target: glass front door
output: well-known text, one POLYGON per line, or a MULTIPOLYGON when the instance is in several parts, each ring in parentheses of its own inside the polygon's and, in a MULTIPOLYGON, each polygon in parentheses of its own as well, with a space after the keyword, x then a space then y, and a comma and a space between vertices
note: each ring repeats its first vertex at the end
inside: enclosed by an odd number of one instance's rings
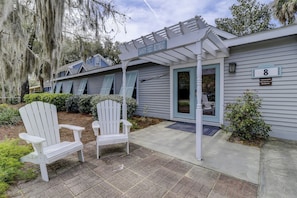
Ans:
MULTIPOLYGON (((174 96, 173 100, 174 106, 174 117, 178 118, 195 119, 196 101, 196 67, 191 67, 189 68, 177 69, 173 71, 174 77, 174 96)), ((202 77, 202 98, 203 120, 208 121, 219 122, 218 112, 219 108, 219 65, 209 65, 207 66, 203 66, 202 77)))
POLYGON ((174 113, 176 117, 183 118, 188 118, 192 119, 195 115, 194 114, 195 110, 194 105, 195 107, 195 101, 193 100, 195 96, 195 68, 184 68, 186 69, 182 69, 174 70, 174 105, 174 113))

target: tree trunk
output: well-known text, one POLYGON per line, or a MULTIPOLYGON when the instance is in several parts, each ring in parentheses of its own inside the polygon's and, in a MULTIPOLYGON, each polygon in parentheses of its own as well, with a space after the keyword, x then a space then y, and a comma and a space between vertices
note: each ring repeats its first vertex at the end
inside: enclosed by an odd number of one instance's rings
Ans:
POLYGON ((21 89, 21 97, 20 95, 21 99, 21 102, 24 102, 23 98, 25 94, 29 94, 29 81, 27 77, 27 80, 22 84, 21 89))
POLYGON ((1 93, 1 97, 2 99, 0 103, 5 103, 6 101, 6 95, 4 81, 3 79, 5 78, 2 78, 1 87, 1 91, 2 89, 1 93))
POLYGON ((38 79, 39 77, 40 87, 40 92, 42 92, 43 94, 44 90, 44 78, 40 77, 42 76, 40 74, 39 76, 38 79))

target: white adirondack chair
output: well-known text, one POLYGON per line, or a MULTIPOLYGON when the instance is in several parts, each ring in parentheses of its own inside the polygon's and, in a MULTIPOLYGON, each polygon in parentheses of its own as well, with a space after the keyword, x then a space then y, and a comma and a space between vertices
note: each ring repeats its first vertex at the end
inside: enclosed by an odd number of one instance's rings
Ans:
POLYGON ((38 101, 30 103, 19 109, 20 114, 27 132, 28 133, 20 133, 19 137, 29 143, 32 143, 34 150, 34 152, 22 157, 21 160, 23 162, 29 162, 40 165, 41 176, 44 181, 49 181, 47 169, 46 165, 65 157, 75 152, 78 154, 79 161, 84 162, 83 149, 83 145, 80 140, 81 136, 81 133, 84 129, 84 127, 75 126, 66 124, 58 124, 57 110, 55 105, 38 101), (65 128, 73 130, 74 137, 75 141, 73 142, 66 141, 60 142, 59 128, 65 128))
POLYGON ((97 157, 98 160, 100 156, 100 152, 99 147, 103 145, 108 145, 122 143, 126 143, 127 148, 126 149, 127 154, 129 154, 129 136, 130 128, 132 125, 129 121, 121 119, 120 118, 121 108, 121 104, 117 102, 110 100, 104 100, 106 101, 99 102, 97 105, 98 121, 93 121, 92 126, 94 133, 97 138, 96 137, 97 157), (120 125, 122 122, 122 132, 120 132, 120 125), (99 130, 100 128, 100 132, 99 134, 99 130))

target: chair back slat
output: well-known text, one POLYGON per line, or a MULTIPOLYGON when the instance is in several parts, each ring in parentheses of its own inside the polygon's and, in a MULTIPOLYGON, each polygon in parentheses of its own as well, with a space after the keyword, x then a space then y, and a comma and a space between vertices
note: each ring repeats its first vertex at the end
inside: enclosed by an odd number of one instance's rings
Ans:
POLYGON ((99 120, 100 130, 100 135, 106 135, 119 134, 120 132, 120 120, 121 104, 115 101, 110 100, 107 100, 100 102, 97 104, 98 122, 99 120))
POLYGON ((20 108, 19 111, 23 121, 25 127, 28 134, 44 138, 46 139, 45 146, 49 146, 55 144, 60 143, 60 139, 57 113, 56 106, 51 104, 38 101, 37 102, 33 102, 24 106, 24 107, 20 108))

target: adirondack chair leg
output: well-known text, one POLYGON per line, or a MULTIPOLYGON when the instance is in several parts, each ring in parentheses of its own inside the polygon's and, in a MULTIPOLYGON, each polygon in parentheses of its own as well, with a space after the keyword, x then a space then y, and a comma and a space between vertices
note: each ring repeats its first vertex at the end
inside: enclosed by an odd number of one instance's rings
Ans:
POLYGON ((77 153, 79 161, 84 162, 84 158, 83 151, 81 150, 79 151, 77 151, 77 153))
POLYGON ((127 144, 127 151, 126 149, 128 155, 129 153, 129 142, 125 143, 127 144))
POLYGON ((97 146, 97 159, 101 158, 100 157, 99 153, 100 155, 99 146, 97 144, 96 148, 97 146))
POLYGON ((49 180, 47 169, 46 164, 44 163, 40 163, 40 166, 41 176, 44 181, 48 182, 49 180))

